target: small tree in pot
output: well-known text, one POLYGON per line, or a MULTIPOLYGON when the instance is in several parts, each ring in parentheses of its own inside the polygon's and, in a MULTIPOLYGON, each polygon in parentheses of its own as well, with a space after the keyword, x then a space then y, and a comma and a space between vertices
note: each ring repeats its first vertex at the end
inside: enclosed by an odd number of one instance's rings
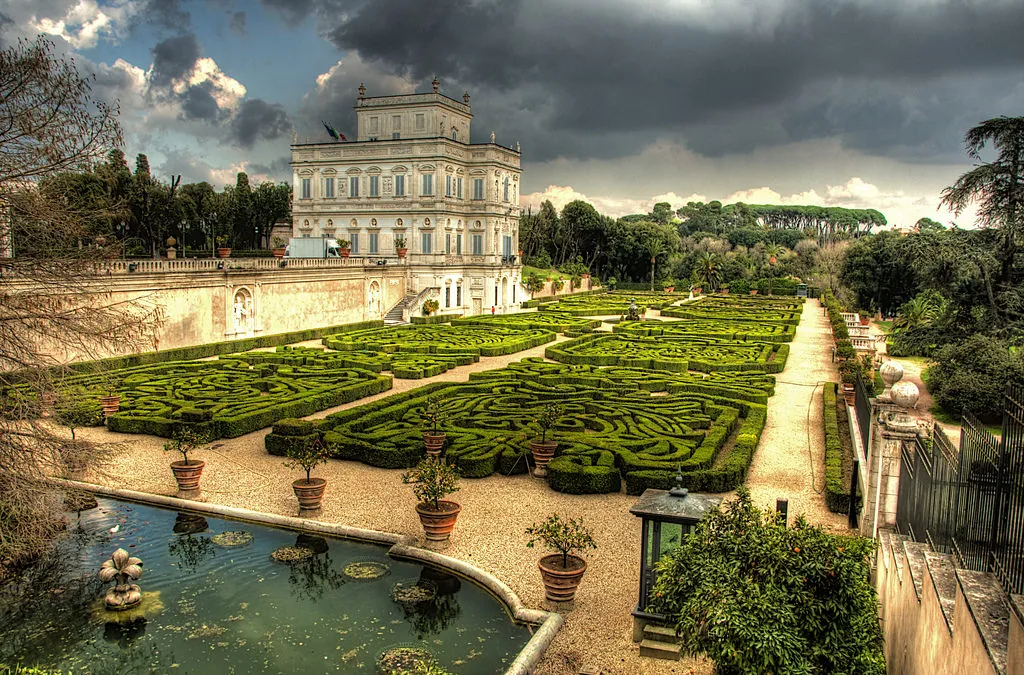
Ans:
POLYGON ((175 431, 173 438, 165 443, 164 450, 181 453, 183 459, 171 463, 171 468, 177 482, 179 491, 179 497, 188 498, 198 497, 200 490, 200 478, 205 465, 205 461, 188 458, 189 453, 197 450, 208 442, 208 437, 188 427, 182 427, 175 431))
POLYGON ((284 464, 287 468, 305 470, 306 478, 293 481, 292 486, 300 506, 300 516, 303 512, 316 511, 320 509, 327 482, 325 478, 311 478, 311 471, 318 466, 326 463, 329 457, 329 452, 327 446, 321 439, 317 438, 308 443, 304 437, 295 437, 296 441, 287 448, 286 453, 289 458, 284 464))
POLYGON ((403 474, 402 479, 404 483, 413 485, 413 493, 419 501, 416 510, 423 526, 427 543, 442 543, 447 541, 462 507, 456 502, 442 499, 446 496, 459 490, 459 474, 457 469, 442 458, 425 458, 416 467, 403 474))
POLYGON ((564 408, 561 404, 552 402, 546 405, 534 422, 541 432, 540 439, 535 438, 530 440, 530 448, 535 464, 535 476, 542 477, 547 475, 547 465, 553 457, 558 445, 556 441, 547 439, 548 431, 565 415, 564 408))
POLYGON ((428 456, 437 457, 441 455, 446 439, 446 433, 440 428, 447 419, 447 412, 445 408, 443 397, 435 395, 428 395, 422 412, 423 422, 426 429, 423 433, 423 438, 428 456))
POLYGON ((272 239, 272 251, 275 258, 283 258, 286 253, 286 249, 287 242, 282 236, 274 236, 272 239))
POLYGON ((545 589, 545 599, 554 602, 568 602, 573 600, 576 590, 587 567, 586 561, 577 554, 597 547, 589 530, 584 526, 582 518, 564 520, 556 513, 541 523, 537 523, 526 529, 526 534, 532 537, 527 543, 527 547, 533 548, 535 543, 539 542, 554 553, 544 556, 538 563, 545 589))
POLYGON ((406 239, 401 234, 395 237, 394 243, 396 255, 400 258, 405 258, 408 251, 406 239))

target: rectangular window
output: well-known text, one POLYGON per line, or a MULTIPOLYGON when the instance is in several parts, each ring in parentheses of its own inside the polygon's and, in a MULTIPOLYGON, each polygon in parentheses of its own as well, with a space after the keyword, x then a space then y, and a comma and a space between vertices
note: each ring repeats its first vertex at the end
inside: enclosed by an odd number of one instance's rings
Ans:
POLYGON ((433 176, 432 174, 426 174, 422 176, 422 189, 421 196, 433 196, 433 184, 432 180, 433 176))
POLYGON ((350 184, 349 197, 359 197, 359 177, 350 177, 350 184))
POLYGON ((327 198, 332 198, 335 196, 334 189, 334 177, 329 177, 325 179, 324 192, 324 196, 327 198))
POLYGON ((483 255, 483 234, 473 234, 472 237, 472 255, 483 255))
POLYGON ((462 289, 461 285, 456 287, 456 306, 461 308, 462 304, 462 289))
POLYGON ((452 194, 452 176, 448 175, 446 178, 446 196, 451 198, 452 194))
POLYGON ((354 255, 359 253, 359 233, 351 233, 351 251, 354 255))
POLYGON ((422 113, 416 115, 415 120, 415 124, 416 130, 420 131, 425 130, 425 115, 422 113))
POLYGON ((372 232, 368 234, 369 238, 369 254, 377 254, 379 251, 378 244, 379 234, 376 232, 372 232))
POLYGON ((446 232, 445 253, 449 255, 452 253, 451 246, 451 234, 446 232))
POLYGON ((379 197, 379 176, 370 176, 369 181, 369 197, 379 197))
POLYGON ((504 183, 504 191, 503 200, 507 202, 509 199, 509 182, 508 178, 505 178, 504 183))
POLYGON ((401 121, 402 119, 400 115, 392 115, 392 131, 397 132, 401 130, 401 121))
POLYGON ((445 287, 445 307, 450 309, 451 305, 451 291, 450 287, 445 287))
POLYGON ((457 180, 457 193, 456 195, 458 199, 462 199, 463 195, 463 180, 460 176, 457 180))
POLYGON ((421 253, 426 254, 432 253, 432 232, 421 232, 421 253))
POLYGON ((395 178, 395 197, 401 197, 405 196, 405 175, 396 175, 395 178))
POLYGON ((311 199, 311 180, 308 178, 302 178, 301 181, 301 199, 311 199))
POLYGON ((461 256, 462 252, 462 234, 457 234, 456 239, 456 254, 461 256))
POLYGON ((512 236, 503 236, 502 247, 502 253, 503 257, 510 257, 512 254, 512 236))
POLYGON ((484 200, 484 183, 483 179, 473 179, 473 200, 484 200))
POLYGON ((392 140, 399 140, 401 135, 400 132, 392 132, 392 140))

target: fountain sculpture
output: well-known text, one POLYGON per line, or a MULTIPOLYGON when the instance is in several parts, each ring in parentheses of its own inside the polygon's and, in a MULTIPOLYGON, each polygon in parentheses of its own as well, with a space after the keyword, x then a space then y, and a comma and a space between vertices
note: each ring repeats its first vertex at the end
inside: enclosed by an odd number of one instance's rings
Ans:
POLYGON ((140 578, 142 574, 142 561, 138 558, 129 556, 128 552, 122 548, 118 548, 107 561, 102 564, 99 574, 101 581, 106 582, 114 581, 115 585, 107 591, 105 598, 105 608, 110 611, 125 611, 136 607, 142 602, 142 593, 139 586, 131 582, 140 578))

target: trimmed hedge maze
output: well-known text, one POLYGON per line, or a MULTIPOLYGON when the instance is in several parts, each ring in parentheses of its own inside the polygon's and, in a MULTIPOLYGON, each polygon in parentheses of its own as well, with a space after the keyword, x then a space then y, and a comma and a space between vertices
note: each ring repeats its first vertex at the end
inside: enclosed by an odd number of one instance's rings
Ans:
POLYGON ((452 326, 469 326, 502 327, 516 329, 533 329, 550 331, 560 333, 573 333, 582 334, 593 330, 601 326, 601 321, 553 311, 545 312, 527 312, 493 316, 484 315, 461 318, 452 321, 452 326))
POLYGON ((322 363, 329 363, 341 368, 353 368, 367 370, 378 373, 389 370, 394 377, 401 379, 419 379, 439 375, 454 367, 468 365, 479 361, 479 355, 474 353, 457 353, 435 354, 397 352, 393 353, 366 351, 325 352, 323 348, 284 346, 272 352, 251 352, 239 355, 230 355, 221 358, 241 358, 250 363, 276 363, 286 365, 300 365, 322 363))
POLYGON ((106 421, 111 431, 171 437, 178 428, 189 427, 208 435, 212 439, 238 436, 267 427, 280 419, 303 416, 391 389, 392 378, 366 370, 347 367, 328 359, 319 360, 303 358, 289 363, 276 363, 271 359, 277 352, 249 352, 209 361, 174 362, 116 370, 100 375, 78 375, 65 378, 62 385, 85 396, 99 397, 103 383, 115 377, 122 399, 121 410, 106 421))
POLYGON ((733 298, 726 296, 717 296, 703 299, 677 307, 670 307, 662 310, 662 316, 688 319, 721 320, 740 322, 798 325, 801 318, 801 300, 792 298, 781 299, 771 298, 733 298))
POLYGON ((431 354, 474 354, 480 356, 503 356, 539 346, 556 339, 555 333, 538 329, 515 329, 498 326, 448 325, 411 325, 349 332, 323 337, 321 342, 329 348, 341 351, 364 351, 393 353, 397 352, 431 354))
MULTIPOLYGON (((773 323, 759 323, 713 319, 689 319, 680 321, 665 321, 651 320, 635 322, 623 322, 614 326, 613 332, 634 336, 661 336, 666 338, 694 336, 730 341, 791 342, 795 334, 795 326, 789 324, 773 323)), ((662 310, 662 315, 666 316, 667 310, 662 310)))
POLYGON ((629 493, 638 494, 648 487, 667 487, 673 482, 677 467, 682 469, 686 487, 719 493, 733 488, 743 480, 765 422, 765 402, 773 389, 773 377, 760 373, 716 373, 709 375, 557 364, 529 358, 507 368, 472 374, 469 383, 437 383, 328 416, 317 425, 296 430, 294 422, 280 423, 265 440, 271 454, 283 454, 296 435, 309 442, 312 433, 321 436, 334 457, 389 468, 411 467, 423 457, 422 412, 428 395, 442 395, 448 414, 448 456, 466 478, 524 472, 528 439, 537 433, 530 425, 547 403, 560 402, 568 412, 552 431, 560 446, 549 468, 549 484, 556 490, 573 494, 618 492, 624 479, 629 493))
POLYGON ((617 366, 677 372, 694 371, 709 372, 719 370, 757 370, 769 373, 779 373, 784 368, 789 351, 789 345, 781 343, 729 342, 709 338, 691 337, 634 337, 621 334, 590 334, 562 344, 548 346, 545 356, 549 359, 568 364, 584 364, 600 366, 617 366))

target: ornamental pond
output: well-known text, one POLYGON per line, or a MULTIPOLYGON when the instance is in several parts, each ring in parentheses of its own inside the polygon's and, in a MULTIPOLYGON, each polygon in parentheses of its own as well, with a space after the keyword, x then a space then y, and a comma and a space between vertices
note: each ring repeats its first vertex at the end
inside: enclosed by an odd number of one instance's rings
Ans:
POLYGON ((503 605, 482 588, 437 569, 388 557, 385 546, 297 533, 293 531, 100 498, 99 507, 69 518, 69 530, 53 554, 4 588, 0 601, 0 663, 29 665, 76 673, 293 673, 376 673, 381 655, 397 647, 428 650, 439 666, 452 673, 503 673, 530 639, 530 629, 513 622, 503 605), (108 612, 103 601, 107 586, 96 576, 101 564, 119 547, 143 561, 142 604, 129 612, 108 612), (277 562, 273 552, 291 561, 277 562))

